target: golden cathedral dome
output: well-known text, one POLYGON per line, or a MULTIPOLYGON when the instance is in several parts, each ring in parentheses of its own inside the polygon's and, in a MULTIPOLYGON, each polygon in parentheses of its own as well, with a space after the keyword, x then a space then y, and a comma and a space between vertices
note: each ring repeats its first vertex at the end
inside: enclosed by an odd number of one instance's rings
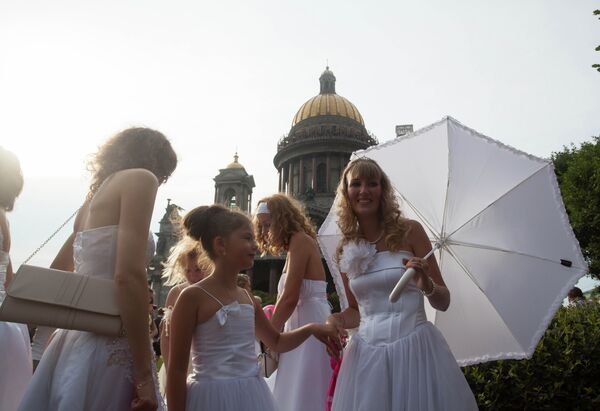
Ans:
POLYGON ((336 94, 335 89, 335 84, 336 78, 327 66, 319 79, 320 83, 320 94, 310 99, 302 105, 294 117, 292 127, 304 120, 315 117, 322 116, 336 116, 348 118, 355 121, 364 126, 364 121, 358 109, 347 99, 336 94))
POLYGON ((226 169, 245 169, 243 165, 238 161, 239 159, 239 158, 237 151, 234 156, 234 161, 231 163, 227 165, 226 169))

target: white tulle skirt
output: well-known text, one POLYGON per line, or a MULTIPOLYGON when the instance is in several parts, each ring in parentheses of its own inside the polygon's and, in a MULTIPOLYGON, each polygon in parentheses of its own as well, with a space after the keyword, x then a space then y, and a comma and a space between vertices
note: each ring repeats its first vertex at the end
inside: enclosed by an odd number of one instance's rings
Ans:
POLYGON ((273 397, 263 378, 257 376, 255 377, 224 379, 212 379, 204 378, 197 380, 189 379, 187 385, 186 411, 199 411, 203 410, 218 411, 275 411, 276 409, 273 397))
POLYGON ((32 376, 32 358, 28 331, 26 325, 6 322, 0 322, 0 409, 3 411, 15 411, 20 403, 29 382, 32 376))
MULTIPOLYGON (((53 336, 37 368, 18 411, 107 411, 121 411, 130 410, 134 392, 132 376, 132 359, 126 338, 113 338, 101 336, 92 333, 76 331, 58 330, 53 336)), ((162 398, 158 392, 158 384, 155 383, 159 410, 164 410, 162 398)))
POLYGON ((354 336, 346 349, 338 378, 334 396, 332 410, 337 411, 443 411, 462 411, 477 410, 477 405, 467 382, 442 335, 430 322, 418 326, 411 334, 386 345, 378 346, 368 344, 357 335, 354 336))
MULTIPOLYGON (((327 399, 327 392, 332 373, 328 354, 325 345, 313 337, 311 337, 296 349, 280 355, 277 371, 267 380, 272 391, 279 411, 321 411, 325 410, 327 399)), ((330 313, 330 307, 325 299, 312 298, 304 301, 298 306, 286 323, 284 331, 288 331, 313 322, 321 323, 325 322, 330 313)))

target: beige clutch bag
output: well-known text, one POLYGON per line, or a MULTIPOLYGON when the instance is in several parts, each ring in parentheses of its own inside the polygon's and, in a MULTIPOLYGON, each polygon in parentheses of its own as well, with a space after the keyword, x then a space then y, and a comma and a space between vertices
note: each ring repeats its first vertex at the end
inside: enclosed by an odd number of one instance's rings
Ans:
POLYGON ((86 331, 109 336, 123 336, 124 332, 116 299, 116 288, 113 279, 103 279, 71 272, 33 266, 23 264, 13 278, 8 288, 6 297, 0 308, 0 320, 11 322, 41 325, 64 329, 86 331))

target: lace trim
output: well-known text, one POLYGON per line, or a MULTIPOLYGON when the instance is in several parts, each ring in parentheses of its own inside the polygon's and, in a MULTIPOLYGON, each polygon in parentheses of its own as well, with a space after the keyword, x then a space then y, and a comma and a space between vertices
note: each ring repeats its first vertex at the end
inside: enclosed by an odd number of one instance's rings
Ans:
POLYGON ((133 380, 131 375, 131 371, 133 364, 130 351, 129 346, 125 338, 113 338, 107 340, 106 344, 109 351, 109 353, 106 364, 108 367, 113 366, 128 368, 128 379, 133 380))

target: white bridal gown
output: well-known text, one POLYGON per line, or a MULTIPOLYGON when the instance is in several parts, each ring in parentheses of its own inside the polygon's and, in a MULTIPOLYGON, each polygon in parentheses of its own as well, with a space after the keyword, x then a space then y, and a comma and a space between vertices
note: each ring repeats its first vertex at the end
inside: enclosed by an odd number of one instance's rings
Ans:
MULTIPOLYGON (((4 411, 12 411, 16 410, 32 376, 32 360, 29 335, 27 325, 0 321, 0 409, 4 411)), ((9 258, 8 254, 0 249, 0 304, 4 301, 6 294, 4 285, 9 258)), ((3 236, 0 230, 0 245, 3 244, 3 236)))
MULTIPOLYGON (((325 345, 312 336, 293 351, 280 354, 277 371, 269 378, 269 383, 272 387, 277 406, 280 411, 321 411, 325 410, 327 398, 327 392, 332 373, 330 362, 325 345)), ((290 331, 310 323, 325 323, 331 311, 327 300, 326 291, 327 283, 323 281, 303 279, 300 291, 300 296, 296 308, 284 326, 284 331, 290 331)), ((282 294, 287 276, 284 272, 281 277, 278 286, 278 292, 282 294)))
POLYGON ((405 270, 401 259, 413 257, 411 253, 382 251, 375 255, 366 272, 349 280, 350 287, 358 302, 361 320, 357 331, 346 348, 335 391, 332 410, 337 411, 442 411, 458 411, 477 410, 475 399, 445 340, 437 328, 426 319, 423 295, 413 283, 409 283, 396 303, 390 303, 388 299, 389 294, 405 270))
MULTIPOLYGON (((127 339, 123 337, 107 337, 88 332, 69 330, 58 330, 53 336, 38 366, 18 411, 107 411, 122 411, 129 410, 134 396, 134 384, 132 376, 132 361, 127 339)), ((82 274, 112 279, 115 271, 118 225, 87 230, 77 233, 74 243, 74 255, 75 271, 82 274)), ((160 411, 165 409, 158 388, 155 375, 155 388, 160 411)), ((148 241, 148 255, 152 256, 154 249, 153 239, 150 234, 148 241)))
POLYGON ((197 325, 192 340, 192 353, 193 373, 188 377, 187 386, 186 411, 275 411, 275 402, 263 378, 259 376, 259 368, 255 348, 255 310, 252 298, 248 294, 248 304, 241 304, 236 301, 226 305, 202 288, 209 297, 217 301, 222 307, 212 317, 203 323, 197 325))

